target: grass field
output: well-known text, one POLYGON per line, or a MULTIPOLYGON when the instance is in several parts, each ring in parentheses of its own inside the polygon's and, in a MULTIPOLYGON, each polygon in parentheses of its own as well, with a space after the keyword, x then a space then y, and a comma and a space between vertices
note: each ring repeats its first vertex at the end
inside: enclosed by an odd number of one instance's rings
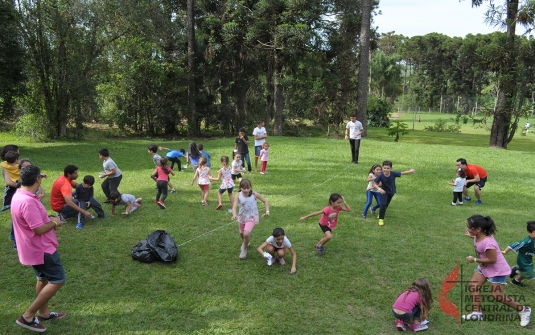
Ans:
MULTIPOLYGON (((464 279, 471 275, 474 265, 465 263, 465 257, 474 253, 472 240, 464 236, 466 218, 474 214, 490 215, 497 224, 496 238, 502 248, 526 236, 525 222, 534 219, 531 209, 535 198, 534 159, 535 135, 517 136, 507 150, 488 149, 488 133, 464 125, 460 134, 423 132, 423 125, 444 116, 422 114, 422 123, 397 143, 382 129, 369 129, 369 138, 362 141, 360 165, 350 164, 349 144, 341 139, 270 137, 270 158, 267 175, 250 174, 254 190, 265 196, 270 204, 271 216, 261 220, 254 230, 248 259, 238 260, 240 244, 237 223, 231 220, 228 198, 224 197, 224 211, 215 211, 218 182, 212 185, 208 207, 202 207, 200 189, 190 185, 193 175, 191 168, 171 179, 179 193, 169 195, 165 211, 151 203, 157 191, 149 176, 154 167, 146 147, 152 143, 174 148, 187 148, 187 140, 175 142, 152 139, 108 139, 104 136, 93 140, 49 143, 22 142, 8 134, 0 134, 2 144, 15 143, 20 146, 21 157, 28 157, 50 176, 43 184, 47 194, 66 164, 79 166, 79 182, 85 174, 99 175, 102 165, 97 152, 106 146, 124 174, 120 190, 144 199, 143 207, 128 217, 119 215, 89 222, 83 230, 77 230, 73 218, 57 232, 62 261, 67 273, 68 282, 51 301, 51 310, 66 312, 68 317, 46 325, 50 334, 396 334, 391 308, 396 297, 418 277, 425 277, 431 282, 436 303, 430 314, 429 334, 526 334, 535 330, 535 319, 527 328, 521 328, 518 321, 462 323, 459 328, 455 319, 442 313, 438 303, 438 287, 458 262, 464 279), (398 191, 388 210, 383 227, 379 227, 375 218, 362 219, 367 173, 371 165, 387 159, 394 162, 393 170, 401 171, 416 168, 416 174, 404 176, 397 181, 398 191), (488 183, 483 190, 483 206, 476 207, 474 201, 455 207, 450 206, 453 188, 445 183, 455 175, 455 160, 461 157, 488 170, 488 183), (166 229, 179 245, 180 259, 174 264, 143 264, 130 259, 131 248, 155 229, 166 229), (341 193, 354 211, 342 212, 324 257, 317 256, 314 246, 323 235, 317 224, 319 216, 300 223, 299 217, 323 208, 332 192, 341 193), (290 264, 268 266, 255 250, 277 226, 284 228, 297 253, 297 274, 289 275, 290 264)), ((0 213, 2 237, 0 276, 0 334, 26 333, 13 322, 33 301, 35 280, 31 269, 21 265, 8 239, 10 216, 8 211, 0 213)), ((234 138, 198 140, 212 156, 213 172, 219 168, 219 156, 232 153, 234 138)), ((526 304, 533 304, 534 282, 526 288, 507 285, 504 293, 526 298, 526 304)), ((459 307, 463 298, 459 283, 450 293, 450 299, 459 307)), ((100 185, 96 185, 95 193, 98 200, 104 200, 100 185)), ((510 252, 506 257, 511 265, 515 263, 516 255, 510 252)), ((406 114, 401 120, 408 123, 412 118, 406 114)), ((49 209, 49 200, 46 196, 43 203, 49 209)))

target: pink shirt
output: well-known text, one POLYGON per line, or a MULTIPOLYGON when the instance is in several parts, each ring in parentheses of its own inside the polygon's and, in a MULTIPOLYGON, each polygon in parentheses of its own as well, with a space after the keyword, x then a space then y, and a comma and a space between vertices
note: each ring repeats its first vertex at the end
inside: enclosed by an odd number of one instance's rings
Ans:
POLYGON ((27 266, 44 264, 44 253, 53 254, 58 246, 58 243, 54 229, 42 235, 38 235, 32 230, 50 222, 45 208, 39 199, 37 195, 18 188, 13 197, 11 205, 11 212, 13 221, 14 231, 17 243, 17 249, 19 260, 22 264, 27 266))
POLYGON ((268 161, 268 150, 264 149, 263 148, 260 152, 260 157, 261 161, 268 161))
POLYGON ((337 227, 338 216, 339 212, 343 209, 342 205, 335 209, 332 209, 331 206, 328 206, 323 209, 323 215, 320 220, 319 223, 320 225, 329 227, 331 230, 337 227))
POLYGON ((495 264, 482 264, 480 263, 478 267, 486 278, 492 278, 492 277, 509 275, 511 273, 511 269, 508 264, 499 247, 497 242, 493 236, 488 236, 479 242, 476 242, 476 238, 474 236, 474 249, 475 247, 476 258, 487 258, 486 251, 487 250, 495 249, 497 257, 495 264))
MULTIPOLYGON (((157 173, 158 175, 157 180, 160 181, 168 181, 169 179, 169 173, 166 173, 162 167, 160 166, 159 166, 155 169, 157 169, 157 173)), ((172 170, 168 167, 166 167, 168 172, 172 170)))
POLYGON ((420 305, 422 302, 422 300, 418 292, 410 292, 404 291, 397 299, 394 304, 393 308, 403 311, 407 313, 411 313, 413 309, 416 305, 420 305))

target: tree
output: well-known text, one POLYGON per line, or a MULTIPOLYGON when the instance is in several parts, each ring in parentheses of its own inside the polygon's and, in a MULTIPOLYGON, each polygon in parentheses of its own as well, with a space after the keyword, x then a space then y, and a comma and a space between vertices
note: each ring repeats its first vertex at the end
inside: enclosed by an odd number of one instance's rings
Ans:
MULTIPOLYGON (((369 68, 370 46, 370 30, 372 6, 372 0, 361 0, 362 14, 360 36, 359 68, 358 77, 357 111, 357 119, 362 120, 367 120, 367 112, 366 105, 367 107, 368 88, 369 68)), ((367 137, 367 122, 363 122, 364 131, 363 132, 363 136, 367 137)))

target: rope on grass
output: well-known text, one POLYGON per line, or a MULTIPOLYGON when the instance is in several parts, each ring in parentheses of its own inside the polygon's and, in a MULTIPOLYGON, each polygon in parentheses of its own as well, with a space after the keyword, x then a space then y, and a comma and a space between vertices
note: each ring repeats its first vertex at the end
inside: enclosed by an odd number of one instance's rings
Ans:
MULTIPOLYGON (((283 199, 281 202, 283 202, 287 201, 292 198, 296 197, 304 193, 309 191, 309 190, 320 186, 329 182, 334 179, 335 179, 347 170, 351 165, 347 165, 347 167, 342 170, 336 175, 322 182, 309 187, 305 190, 296 194, 283 199)), ((178 246, 182 246, 193 241, 210 234, 218 230, 225 228, 230 225, 236 223, 233 221, 230 222, 217 228, 211 230, 195 237, 178 245, 178 246)))

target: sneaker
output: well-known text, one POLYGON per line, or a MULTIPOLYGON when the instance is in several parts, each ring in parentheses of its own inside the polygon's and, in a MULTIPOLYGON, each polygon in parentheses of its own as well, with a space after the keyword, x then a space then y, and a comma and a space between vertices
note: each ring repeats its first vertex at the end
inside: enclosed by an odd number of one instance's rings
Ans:
POLYGON ((163 201, 162 202, 161 200, 157 202, 157 205, 162 209, 166 209, 166 207, 163 201))
POLYGON ((61 223, 62 224, 68 223, 67 222, 67 221, 63 214, 59 213, 58 212, 57 216, 61 223))
POLYGON ((177 193, 176 189, 172 189, 171 192, 172 193, 177 193))
POLYGON ((40 324, 37 318, 35 318, 31 321, 30 322, 26 321, 22 315, 16 320, 16 324, 27 329, 38 332, 44 332, 46 331, 46 327, 40 324))
POLYGON ((484 317, 482 313, 474 312, 472 312, 472 313, 464 315, 462 315, 462 319, 466 321, 480 321, 484 320, 484 317))
POLYGON ((510 278, 514 278, 517 274, 518 267, 516 266, 514 266, 511 270, 510 278))
POLYGON ((384 223, 383 219, 379 219, 378 224, 379 226, 383 226, 384 224, 384 223))
POLYGON ((141 197, 136 199, 136 203, 141 204, 142 202, 142 198, 141 197))
POLYGON ((376 210, 371 209, 371 215, 374 216, 376 215, 376 210))
POLYGON ((458 202, 458 205, 463 205, 463 204, 462 200, 461 202, 458 202))
POLYGON ((365 214, 360 215, 363 216, 361 217, 365 219, 366 217, 366 215, 365 214))
POLYGON ((457 204, 454 202, 451 203, 452 206, 456 206, 457 204))
POLYGON ((231 213, 232 213, 232 209, 228 209, 228 212, 231 213))
POLYGON ((522 327, 526 327, 529 324, 530 320, 531 312, 531 308, 526 306, 525 305, 523 311, 519 312, 520 318, 521 319, 520 324, 522 327))
POLYGON ((284 258, 280 257, 278 260, 281 266, 284 265, 285 265, 285 261, 284 258))
POLYGON ((320 245, 316 245, 315 248, 316 246, 316 250, 319 255, 322 256, 324 255, 324 248, 320 245))
POLYGON ((527 285, 523 283, 522 282, 515 279, 514 279, 510 282, 513 284, 520 287, 526 287, 527 285))
POLYGON ((406 331, 406 329, 404 321, 398 319, 398 320, 395 321, 395 325, 398 330, 401 331, 406 331))
POLYGON ((422 322, 416 322, 414 323, 409 325, 409 328, 413 331, 415 332, 427 330, 428 328, 429 327, 425 324, 420 323, 422 322))
POLYGON ((482 204, 482 201, 481 200, 477 200, 476 202, 476 206, 477 204, 478 206, 482 204))
POLYGON ((464 197, 464 201, 471 201, 471 198, 469 197, 464 197))
POLYGON ((0 210, 0 211, 4 211, 10 209, 10 205, 5 205, 7 206, 3 206, 0 210))
POLYGON ((246 259, 247 255, 247 250, 243 249, 242 249, 240 253, 239 258, 243 260, 244 259, 246 259))
POLYGON ((62 318, 66 316, 66 314, 64 313, 50 312, 50 316, 45 318, 46 317, 38 316, 38 319, 40 322, 53 320, 62 318))
POLYGON ((77 229, 83 229, 83 224, 82 223, 78 223, 76 226, 77 229))
POLYGON ((264 175, 264 172, 260 172, 261 175, 264 175))

